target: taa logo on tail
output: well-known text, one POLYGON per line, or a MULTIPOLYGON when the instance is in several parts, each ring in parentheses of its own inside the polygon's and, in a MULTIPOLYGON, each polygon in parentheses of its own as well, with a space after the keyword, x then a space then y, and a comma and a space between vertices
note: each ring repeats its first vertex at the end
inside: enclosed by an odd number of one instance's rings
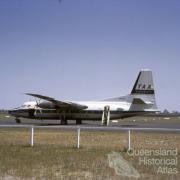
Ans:
POLYGON ((137 87, 138 90, 152 90, 153 89, 151 84, 148 85, 144 84, 138 84, 137 87))

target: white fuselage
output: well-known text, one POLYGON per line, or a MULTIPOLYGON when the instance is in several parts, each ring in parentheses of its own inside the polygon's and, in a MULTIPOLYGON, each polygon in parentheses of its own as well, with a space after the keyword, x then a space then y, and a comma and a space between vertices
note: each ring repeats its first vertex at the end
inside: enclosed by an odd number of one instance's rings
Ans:
POLYGON ((76 103, 83 104, 87 106, 88 108, 84 110, 56 109, 46 109, 40 108, 36 106, 35 105, 36 102, 30 102, 25 104, 27 105, 23 105, 23 108, 18 108, 10 112, 10 114, 16 117, 20 117, 36 119, 60 119, 63 117, 62 116, 70 120, 79 120, 77 119, 84 120, 101 120, 102 118, 103 111, 105 106, 109 106, 110 108, 110 113, 111 119, 117 119, 134 116, 137 115, 145 114, 147 112, 149 113, 150 111, 143 112, 141 111, 129 111, 131 104, 132 103, 126 102, 121 102, 101 101, 84 101, 80 102, 73 102, 76 103), (30 107, 30 103, 34 105, 34 107, 31 105, 30 107))

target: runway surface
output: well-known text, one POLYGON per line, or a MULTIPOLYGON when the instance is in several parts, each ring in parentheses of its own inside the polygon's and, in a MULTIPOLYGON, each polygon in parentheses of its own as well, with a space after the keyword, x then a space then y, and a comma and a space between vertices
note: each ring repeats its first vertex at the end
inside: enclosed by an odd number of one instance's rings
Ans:
MULTIPOLYGON (((178 117, 168 117, 164 118, 160 117, 137 117, 133 118, 130 118, 122 120, 118 120, 118 122, 111 122, 109 126, 110 127, 109 130, 116 130, 116 127, 123 130, 124 129, 130 129, 128 128, 137 129, 147 128, 152 129, 150 128, 156 129, 156 127, 158 131, 158 128, 170 129, 174 130, 176 129, 180 129, 180 118, 178 117)), ((27 125, 42 126, 46 126, 50 127, 53 126, 57 126, 61 127, 62 125, 58 124, 61 122, 57 120, 46 120, 44 121, 38 120, 22 119, 22 123, 21 124, 17 124, 14 119, 15 118, 9 117, 7 117, 3 118, 1 117, 0 121, 0 125, 27 125)), ((83 121, 83 124, 79 126, 85 129, 89 127, 96 128, 100 130, 106 130, 106 127, 105 127, 101 125, 101 121, 83 121)), ((68 121, 68 125, 64 126, 62 126, 66 129, 65 127, 67 126, 68 129, 74 129, 78 126, 75 123, 75 121, 70 121, 72 120, 68 121)))

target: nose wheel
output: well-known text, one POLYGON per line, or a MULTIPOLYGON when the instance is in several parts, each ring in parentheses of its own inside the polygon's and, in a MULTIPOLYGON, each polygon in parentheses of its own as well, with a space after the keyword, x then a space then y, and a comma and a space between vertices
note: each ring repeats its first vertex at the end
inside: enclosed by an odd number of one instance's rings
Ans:
POLYGON ((18 118, 15 119, 16 123, 20 124, 21 122, 22 121, 18 118))

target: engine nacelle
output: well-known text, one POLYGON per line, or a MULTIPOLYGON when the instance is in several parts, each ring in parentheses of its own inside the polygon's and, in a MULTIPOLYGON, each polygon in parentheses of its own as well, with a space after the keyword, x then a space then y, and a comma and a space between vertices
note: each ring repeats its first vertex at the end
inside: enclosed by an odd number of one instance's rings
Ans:
POLYGON ((56 107, 53 103, 44 101, 44 102, 39 103, 38 106, 39 107, 43 109, 55 109, 55 107, 56 107))

